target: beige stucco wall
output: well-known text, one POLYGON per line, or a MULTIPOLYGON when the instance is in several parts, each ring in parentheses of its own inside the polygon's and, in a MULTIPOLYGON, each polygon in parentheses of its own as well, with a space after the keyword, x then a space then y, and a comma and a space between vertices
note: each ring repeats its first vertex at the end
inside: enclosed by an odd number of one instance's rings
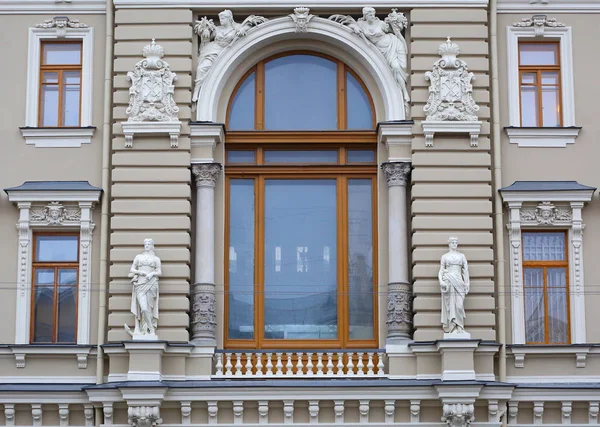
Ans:
MULTIPOLYGON (((101 157, 103 92, 105 19, 103 15, 68 15, 72 19, 77 19, 94 28, 93 91, 93 125, 97 127, 91 144, 85 144, 78 148, 39 148, 26 144, 19 127, 25 125, 26 88, 28 45, 28 29, 54 15, 0 15, 5 42, 0 44, 0 55, 10 61, 10 66, 1 67, 0 79, 5 82, 2 89, 3 109, 0 119, 0 138, 4 151, 0 158, 0 189, 21 185, 25 181, 49 181, 68 180, 89 181, 91 185, 101 187, 101 157)), ((15 343, 15 333, 18 232, 15 226, 18 219, 18 210, 9 200, 3 190, 0 194, 0 258, 2 265, 0 272, 0 309, 3 325, 0 329, 0 343, 15 343)), ((94 212, 93 219, 96 225, 92 249, 92 266, 91 275, 92 297, 90 319, 91 344, 96 342, 99 271, 100 227, 100 209, 98 205, 94 212)))
MULTIPOLYGON (((547 15, 572 28, 573 42, 573 61, 575 96, 575 124, 583 127, 574 145, 569 145, 565 148, 524 148, 510 143, 504 131, 502 131, 502 186, 507 186, 518 180, 575 180, 582 184, 596 187, 600 186, 600 177, 595 159, 600 155, 600 148, 597 143, 597 136, 600 132, 600 122, 597 117, 596 101, 600 93, 593 70, 600 66, 600 58, 596 55, 589 55, 589 42, 596 36, 598 24, 598 14, 551 14, 547 15)), ((598 342, 600 338, 600 329, 595 327, 600 320, 600 312, 596 309, 600 303, 599 285, 600 265, 596 260, 600 247, 600 202, 596 193, 592 200, 583 210, 583 219, 585 226, 583 241, 586 324, 587 342, 598 342)), ((508 95, 506 58, 507 54, 506 37, 506 27, 530 15, 502 14, 499 18, 499 54, 500 104, 501 126, 508 126, 508 95)), ((509 262, 506 262, 506 282, 502 288, 508 291, 510 285, 509 262)), ((511 342, 512 331, 509 314, 507 328, 507 339, 511 342)), ((510 313, 510 294, 505 292, 507 300, 507 313, 510 313)), ((508 237, 505 233, 505 248, 509 248, 508 237)))

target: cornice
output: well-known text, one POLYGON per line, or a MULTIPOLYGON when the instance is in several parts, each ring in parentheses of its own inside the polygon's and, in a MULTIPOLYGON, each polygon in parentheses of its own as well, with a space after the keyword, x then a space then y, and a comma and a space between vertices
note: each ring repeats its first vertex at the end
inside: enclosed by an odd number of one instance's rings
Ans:
POLYGON ((106 0, 72 0, 68 1, 52 0, 4 0, 0 2, 0 14, 58 14, 62 15, 89 14, 105 14, 106 10, 106 0))
POLYGON ((597 0, 549 0, 547 4, 543 4, 539 1, 535 3, 531 3, 525 0, 498 0, 498 13, 542 13, 546 14, 553 13, 600 13, 600 2, 597 0))

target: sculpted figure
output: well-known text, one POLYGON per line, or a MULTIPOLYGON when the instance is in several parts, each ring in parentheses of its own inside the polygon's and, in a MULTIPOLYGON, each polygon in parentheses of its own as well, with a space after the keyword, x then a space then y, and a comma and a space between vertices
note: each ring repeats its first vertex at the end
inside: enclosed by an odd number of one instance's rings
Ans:
POLYGON ((465 256, 457 250, 459 240, 455 237, 449 237, 449 251, 441 257, 441 264, 438 276, 441 290, 442 301, 441 320, 444 332, 450 334, 466 334, 464 327, 464 321, 466 316, 464 308, 464 300, 470 289, 470 284, 467 260, 465 256))
POLYGON ((339 15, 333 15, 329 19, 348 26, 352 31, 360 36, 366 41, 373 45, 382 53, 389 65, 394 75, 396 81, 402 91, 406 111, 408 115, 408 103, 410 99, 407 87, 407 78, 408 74, 407 65, 407 44, 401 32, 407 25, 407 20, 403 13, 398 13, 395 8, 382 22, 376 15, 376 10, 372 7, 365 7, 362 9, 363 17, 355 21, 351 16, 339 15))
POLYGON ((135 329, 132 333, 130 329, 126 324, 125 328, 130 335, 136 339, 145 339, 142 336, 146 335, 155 336, 157 322, 159 315, 158 305, 159 293, 158 278, 162 275, 160 258, 155 255, 154 250, 154 244, 152 239, 144 239, 144 252, 136 256, 130 270, 129 276, 133 285, 132 295, 131 310, 135 317, 135 329))
POLYGON ((219 55, 239 38, 245 36, 247 31, 253 26, 258 25, 267 21, 264 17, 252 15, 248 17, 240 24, 236 23, 230 10, 224 10, 218 14, 220 26, 216 26, 212 19, 203 18, 195 23, 194 28, 194 32, 199 35, 200 39, 199 54, 192 102, 197 102, 201 86, 208 72, 219 55))

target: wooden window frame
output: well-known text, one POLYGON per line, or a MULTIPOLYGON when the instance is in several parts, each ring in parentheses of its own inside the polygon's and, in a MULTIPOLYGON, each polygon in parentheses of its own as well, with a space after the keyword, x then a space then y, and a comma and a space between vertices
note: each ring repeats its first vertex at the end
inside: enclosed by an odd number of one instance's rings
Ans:
POLYGON ((81 125, 83 81, 83 44, 82 40, 42 40, 40 48, 40 61, 38 107, 38 127, 48 127, 75 128, 81 125), (71 86, 63 84, 63 72, 79 71, 80 75, 78 111, 78 122, 76 126, 64 126, 63 121, 63 91, 65 86, 71 86), (44 64, 44 58, 45 46, 51 44, 76 44, 80 46, 80 59, 78 65, 72 64, 54 64, 50 65, 44 64), (58 106, 57 113, 58 115, 57 126, 42 126, 42 120, 43 90, 46 85, 58 86, 58 106), (56 72, 58 76, 58 84, 47 84, 43 83, 44 75, 47 72, 56 72))
MULTIPOLYGON (((542 269, 543 273, 544 314, 544 342, 534 342, 526 341, 527 345, 554 344, 571 344, 571 328, 569 280, 569 260, 568 256, 569 252, 568 232, 565 230, 523 230, 522 233, 563 233, 564 237, 564 253, 565 257, 563 261, 558 260, 538 261, 525 260, 525 248, 523 243, 522 248, 523 290, 524 297, 523 304, 526 305, 526 288, 540 288, 525 285, 525 269, 532 268, 542 269), (564 288, 566 297, 567 342, 551 342, 549 339, 549 330, 548 301, 547 268, 565 268, 565 279, 566 283, 564 288)), ((527 319, 525 319, 525 330, 527 330, 527 319)))
MULTIPOLYGON (((230 115, 233 102, 241 86, 252 73, 255 73, 255 93, 254 130, 248 132, 262 131, 279 133, 284 131, 271 131, 265 130, 265 64, 273 60, 287 56, 300 55, 307 55, 319 57, 334 62, 337 66, 337 130, 347 130, 347 102, 346 79, 346 72, 349 72, 360 84, 368 98, 371 111, 372 121, 372 128, 375 129, 376 125, 376 118, 374 104, 373 100, 366 86, 357 73, 340 60, 331 56, 317 52, 304 50, 295 50, 277 54, 262 60, 245 73, 235 87, 228 103, 226 115, 226 126, 229 126, 230 115)), ((237 133, 242 131, 234 131, 237 133)))
MULTIPOLYGON (((378 306, 378 275, 377 206, 377 164, 346 164, 345 146, 329 144, 291 146, 286 144, 266 145, 267 148, 288 149, 335 148, 339 149, 338 164, 320 164, 316 165, 292 164, 264 165, 262 153, 265 145, 255 145, 257 163, 253 165, 245 164, 231 164, 226 166, 225 189, 225 283, 224 347, 232 349, 273 349, 320 348, 324 349, 337 348, 378 348, 379 317, 378 306), (337 218, 337 262, 338 292, 337 311, 338 325, 338 340, 303 339, 285 339, 277 340, 264 338, 264 255, 264 189, 266 179, 335 179, 337 192, 336 214, 337 218), (255 210, 254 227, 254 282, 254 340, 229 339, 229 253, 230 183, 232 179, 254 179, 255 210), (349 301, 348 290, 349 284, 348 241, 348 182, 352 179, 371 179, 372 183, 373 304, 373 340, 349 340, 349 301)), ((227 149, 249 149, 248 144, 234 144, 227 149)), ((360 145, 355 148, 376 149, 373 145, 360 145)))
POLYGON ((32 287, 31 297, 30 322, 30 344, 77 344, 78 322, 78 297, 75 298, 75 317, 74 321, 75 327, 74 342, 58 342, 58 295, 57 291, 58 285, 58 269, 72 269, 76 270, 76 281, 74 286, 76 291, 76 295, 78 295, 79 287, 80 233, 63 232, 59 233, 36 232, 33 236, 32 255, 32 267, 31 271, 32 275, 31 281, 32 287), (39 269, 54 269, 53 304, 52 342, 39 342, 34 341, 35 335, 35 316, 36 270, 39 269), (77 239, 77 260, 64 262, 43 262, 37 261, 37 238, 40 236, 75 236, 77 239))
POLYGON ((518 84, 520 112, 521 116, 520 121, 521 126, 523 126, 523 116, 522 87, 537 87, 537 98, 536 103, 538 111, 537 127, 544 127, 543 118, 543 107, 542 90, 544 86, 556 87, 558 91, 559 125, 558 127, 562 127, 564 121, 562 93, 561 56, 560 41, 544 40, 539 41, 525 40, 519 40, 517 53, 518 57, 518 74, 519 80, 518 84), (555 45, 557 54, 557 65, 521 65, 521 46, 526 45, 531 45, 533 44, 540 44, 555 45), (558 75, 558 85, 542 85, 542 72, 556 72, 558 75), (524 73, 532 74, 536 74, 536 83, 532 84, 522 84, 522 78, 524 73))

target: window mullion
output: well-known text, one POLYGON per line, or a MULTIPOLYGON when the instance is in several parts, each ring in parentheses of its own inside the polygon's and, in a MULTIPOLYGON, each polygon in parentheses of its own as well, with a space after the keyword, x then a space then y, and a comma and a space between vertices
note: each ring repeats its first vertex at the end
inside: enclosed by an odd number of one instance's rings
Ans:
POLYGON ((337 208, 338 228, 338 292, 338 338, 342 346, 345 347, 347 343, 349 335, 349 305, 350 301, 348 281, 348 210, 347 183, 347 179, 343 176, 337 177, 338 195, 338 204, 337 208))
POLYGON ((264 263, 265 265, 264 254, 265 221, 264 212, 264 191, 265 179, 262 175, 255 179, 255 261, 255 272, 256 282, 254 287, 255 293, 254 301, 255 301, 255 344, 257 348, 262 348, 262 344, 264 340, 264 263))
POLYGON ((52 337, 53 343, 58 342, 58 291, 58 275, 59 267, 54 267, 54 278, 53 309, 53 339, 52 337))

